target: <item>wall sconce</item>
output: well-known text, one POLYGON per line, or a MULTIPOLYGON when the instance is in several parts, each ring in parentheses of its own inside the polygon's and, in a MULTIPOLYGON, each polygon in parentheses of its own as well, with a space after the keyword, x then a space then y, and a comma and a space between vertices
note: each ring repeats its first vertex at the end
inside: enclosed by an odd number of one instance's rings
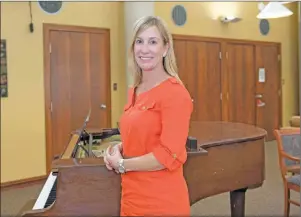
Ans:
POLYGON ((224 17, 220 17, 220 21, 223 23, 235 23, 241 21, 242 19, 237 17, 231 16, 222 16, 224 17))

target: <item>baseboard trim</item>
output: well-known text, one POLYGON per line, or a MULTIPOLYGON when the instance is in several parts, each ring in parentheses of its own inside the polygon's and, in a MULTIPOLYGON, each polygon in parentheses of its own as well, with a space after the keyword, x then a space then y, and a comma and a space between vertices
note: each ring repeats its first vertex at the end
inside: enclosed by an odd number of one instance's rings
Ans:
POLYGON ((30 185, 43 183, 47 179, 48 175, 44 175, 40 176, 34 177, 22 179, 20 180, 10 181, 2 183, 1 184, 1 191, 13 188, 17 188, 30 186, 30 185))

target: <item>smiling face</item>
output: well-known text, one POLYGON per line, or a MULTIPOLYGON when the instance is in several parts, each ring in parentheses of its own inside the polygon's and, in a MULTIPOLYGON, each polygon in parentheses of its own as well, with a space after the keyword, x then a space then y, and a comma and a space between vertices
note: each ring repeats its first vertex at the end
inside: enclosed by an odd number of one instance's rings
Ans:
POLYGON ((134 53, 135 59, 138 65, 142 70, 143 71, 151 71, 158 67, 162 67, 163 69, 163 63, 162 59, 166 54, 168 47, 164 42, 162 37, 156 26, 152 26, 139 33, 134 43, 134 53))

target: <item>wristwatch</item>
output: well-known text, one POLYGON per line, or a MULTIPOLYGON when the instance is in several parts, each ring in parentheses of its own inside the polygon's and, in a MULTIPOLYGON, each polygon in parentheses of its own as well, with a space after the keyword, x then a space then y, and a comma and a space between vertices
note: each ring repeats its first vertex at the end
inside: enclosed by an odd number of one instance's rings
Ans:
POLYGON ((124 174, 126 171, 124 165, 124 159, 120 159, 118 163, 118 172, 122 174, 124 174))

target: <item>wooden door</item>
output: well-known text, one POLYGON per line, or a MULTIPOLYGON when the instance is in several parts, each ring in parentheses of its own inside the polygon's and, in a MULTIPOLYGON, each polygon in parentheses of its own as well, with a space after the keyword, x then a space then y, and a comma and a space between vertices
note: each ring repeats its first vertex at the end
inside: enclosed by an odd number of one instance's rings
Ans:
POLYGON ((268 135, 266 140, 274 140, 275 138, 273 133, 273 129, 278 129, 282 125, 281 122, 281 80, 279 54, 280 53, 278 45, 270 45, 264 44, 262 45, 256 45, 256 99, 257 103, 256 110, 256 125, 267 130, 268 135))
POLYGON ((179 70, 179 75, 193 98, 194 108, 191 118, 192 121, 218 121, 222 120, 221 99, 220 100, 221 90, 221 68, 220 49, 221 51, 220 43, 203 41, 197 41, 189 40, 191 41, 175 40, 174 47, 179 70))
POLYGON ((46 32, 49 45, 48 55, 49 66, 46 78, 49 83, 49 94, 47 100, 50 105, 50 111, 47 110, 49 116, 47 132, 48 136, 47 145, 47 169, 49 172, 51 162, 54 156, 61 155, 69 141, 71 132, 79 129, 82 125, 90 109, 91 109, 91 116, 87 128, 103 128, 110 127, 111 123, 110 112, 110 92, 109 43, 109 31, 77 27, 65 27, 50 26, 46 32))
POLYGON ((228 92, 226 95, 228 103, 228 116, 227 121, 233 122, 237 122, 255 125, 256 124, 255 85, 255 45, 236 43, 227 43, 227 51, 226 55, 227 59, 227 67, 226 69, 228 77, 228 82, 227 84, 228 88, 228 92))
POLYGON ((225 121, 245 123, 261 127, 268 132, 267 140, 274 139, 272 131, 282 125, 281 122, 281 96, 280 91, 281 87, 280 83, 281 73, 279 61, 280 47, 279 43, 262 42, 241 40, 214 38, 180 35, 174 35, 174 48, 180 76, 194 100, 194 109, 191 120, 194 121, 225 121), (258 72, 260 68, 265 68, 265 82, 259 82, 258 72))

